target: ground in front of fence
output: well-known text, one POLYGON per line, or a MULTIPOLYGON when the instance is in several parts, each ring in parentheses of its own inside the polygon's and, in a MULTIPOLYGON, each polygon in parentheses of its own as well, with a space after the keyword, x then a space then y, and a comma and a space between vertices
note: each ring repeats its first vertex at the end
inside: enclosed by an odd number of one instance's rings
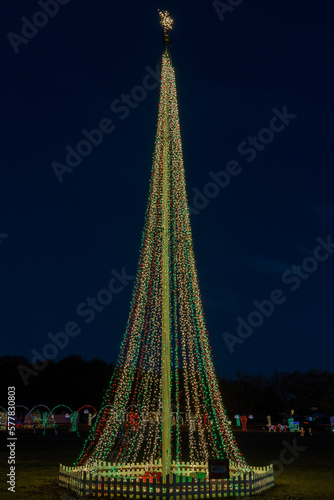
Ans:
MULTIPOLYGON (((274 478, 276 486, 259 495, 249 497, 253 499, 276 500, 296 499, 301 500, 334 500, 334 477, 333 473, 334 459, 333 455, 334 443, 334 433, 319 432, 309 439, 296 437, 296 434, 281 433, 250 432, 246 433, 236 432, 236 438, 247 461, 254 466, 260 466, 274 462, 276 470, 283 468, 282 473, 274 478), (278 464, 284 457, 288 459, 293 456, 288 452, 286 443, 291 444, 297 455, 292 463, 280 466, 278 464), (300 452, 300 447, 306 448, 300 452)), ((26 500, 70 500, 76 498, 74 494, 58 486, 59 463, 71 465, 79 453, 86 435, 79 438, 66 434, 56 438, 50 433, 44 437, 30 434, 18 435, 16 473, 16 494, 7 491, 6 479, 7 469, 7 456, 5 434, 1 433, 0 462, 1 460, 0 496, 1 500, 26 500)))

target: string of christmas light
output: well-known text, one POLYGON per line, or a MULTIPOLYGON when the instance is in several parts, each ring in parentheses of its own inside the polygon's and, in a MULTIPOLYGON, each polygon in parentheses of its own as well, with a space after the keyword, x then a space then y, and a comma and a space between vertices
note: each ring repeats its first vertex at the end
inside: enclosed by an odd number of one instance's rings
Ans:
MULTIPOLYGON (((174 70, 166 47, 162 60, 160 95, 156 137, 147 207, 136 276, 127 325, 116 368, 105 395, 101 409, 75 466, 82 466, 91 471, 98 471, 102 461, 111 462, 110 474, 117 477, 125 466, 129 478, 138 475, 130 468, 141 462, 143 471, 161 467, 164 438, 170 440, 166 467, 173 472, 179 472, 184 461, 188 463, 190 469, 200 462, 206 471, 208 458, 229 458, 234 472, 245 472, 250 470, 237 446, 226 415, 215 373, 200 293, 194 254, 187 197, 174 70), (187 433, 180 422, 187 418, 187 433), (170 366, 164 365, 166 359, 170 359, 170 366), (162 341, 168 337, 167 344, 162 341)), ((172 25, 167 13, 160 13, 164 29, 169 30, 172 25)))

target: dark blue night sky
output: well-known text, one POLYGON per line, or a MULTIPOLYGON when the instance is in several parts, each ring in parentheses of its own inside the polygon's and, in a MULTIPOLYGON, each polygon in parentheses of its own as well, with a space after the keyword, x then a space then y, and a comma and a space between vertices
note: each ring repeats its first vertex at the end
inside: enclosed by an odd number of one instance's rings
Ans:
POLYGON ((233 377, 237 371, 268 374, 276 370, 333 369, 334 336, 333 331, 334 212, 333 195, 333 7, 330 2, 249 0, 218 2, 127 2, 63 0, 41 1, 8 1, 1 16, 1 123, 0 254, 1 286, 0 291, 2 344, 1 355, 23 355, 33 362, 33 352, 45 352, 56 361, 71 354, 116 362, 127 320, 144 219, 155 136, 159 94, 158 75, 163 47, 157 9, 167 9, 175 19, 171 52, 176 73, 182 138, 195 252, 202 296, 217 373, 233 377), (107 297, 102 291, 110 284, 113 293, 111 303, 100 305, 107 297), (65 346, 44 348, 56 338, 65 346), (66 328, 70 335, 52 337, 66 328))

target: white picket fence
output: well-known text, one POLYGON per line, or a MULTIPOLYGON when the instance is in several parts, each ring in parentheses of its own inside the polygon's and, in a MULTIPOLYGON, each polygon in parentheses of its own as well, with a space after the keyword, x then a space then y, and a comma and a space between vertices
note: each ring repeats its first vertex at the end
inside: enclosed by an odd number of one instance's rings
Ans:
MULTIPOLYGON (((70 489, 80 496, 90 495, 98 497, 112 498, 118 496, 134 499, 169 499, 178 500, 220 498, 239 496, 251 496, 274 486, 274 479, 273 466, 255 468, 249 473, 233 476, 228 479, 198 479, 172 474, 166 478, 166 483, 162 478, 140 479, 113 478, 107 470, 108 465, 105 461, 102 466, 102 473, 92 474, 83 469, 76 469, 60 465, 59 478, 59 485, 70 489)), ((134 472, 133 465, 130 470, 134 472)))

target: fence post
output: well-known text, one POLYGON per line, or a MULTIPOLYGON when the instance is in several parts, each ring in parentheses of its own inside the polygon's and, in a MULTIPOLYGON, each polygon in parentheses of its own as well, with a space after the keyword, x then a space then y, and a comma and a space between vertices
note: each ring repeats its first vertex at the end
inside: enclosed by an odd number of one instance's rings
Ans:
POLYGON ((107 492, 109 497, 110 497, 111 489, 111 478, 109 477, 107 477, 107 492))
POLYGON ((130 496, 131 492, 130 494, 130 488, 131 482, 129 478, 127 478, 126 481, 126 486, 127 496, 130 496))
MULTIPOLYGON (((143 480, 141 477, 139 480, 139 491, 140 499, 144 498, 143 497, 143 480)), ((136 480, 135 483, 135 490, 137 490, 138 484, 138 480, 136 480)))
POLYGON ((159 494, 159 498, 162 500, 163 498, 163 479, 161 475, 159 478, 160 491, 159 494))
POLYGON ((252 472, 249 472, 249 492, 251 496, 253 492, 253 476, 252 472))
POLYGON ((169 500, 170 496, 170 476, 171 475, 167 474, 166 479, 166 500, 169 500))
POLYGON ((123 476, 120 481, 120 487, 121 491, 120 492, 120 496, 123 496, 124 491, 123 484, 123 476))
POLYGON ((79 495, 85 494, 86 493, 87 477, 87 472, 85 471, 83 471, 83 481, 79 481, 78 485, 80 489, 79 490, 79 495), (81 488, 82 486, 82 490, 81 492, 81 488))

